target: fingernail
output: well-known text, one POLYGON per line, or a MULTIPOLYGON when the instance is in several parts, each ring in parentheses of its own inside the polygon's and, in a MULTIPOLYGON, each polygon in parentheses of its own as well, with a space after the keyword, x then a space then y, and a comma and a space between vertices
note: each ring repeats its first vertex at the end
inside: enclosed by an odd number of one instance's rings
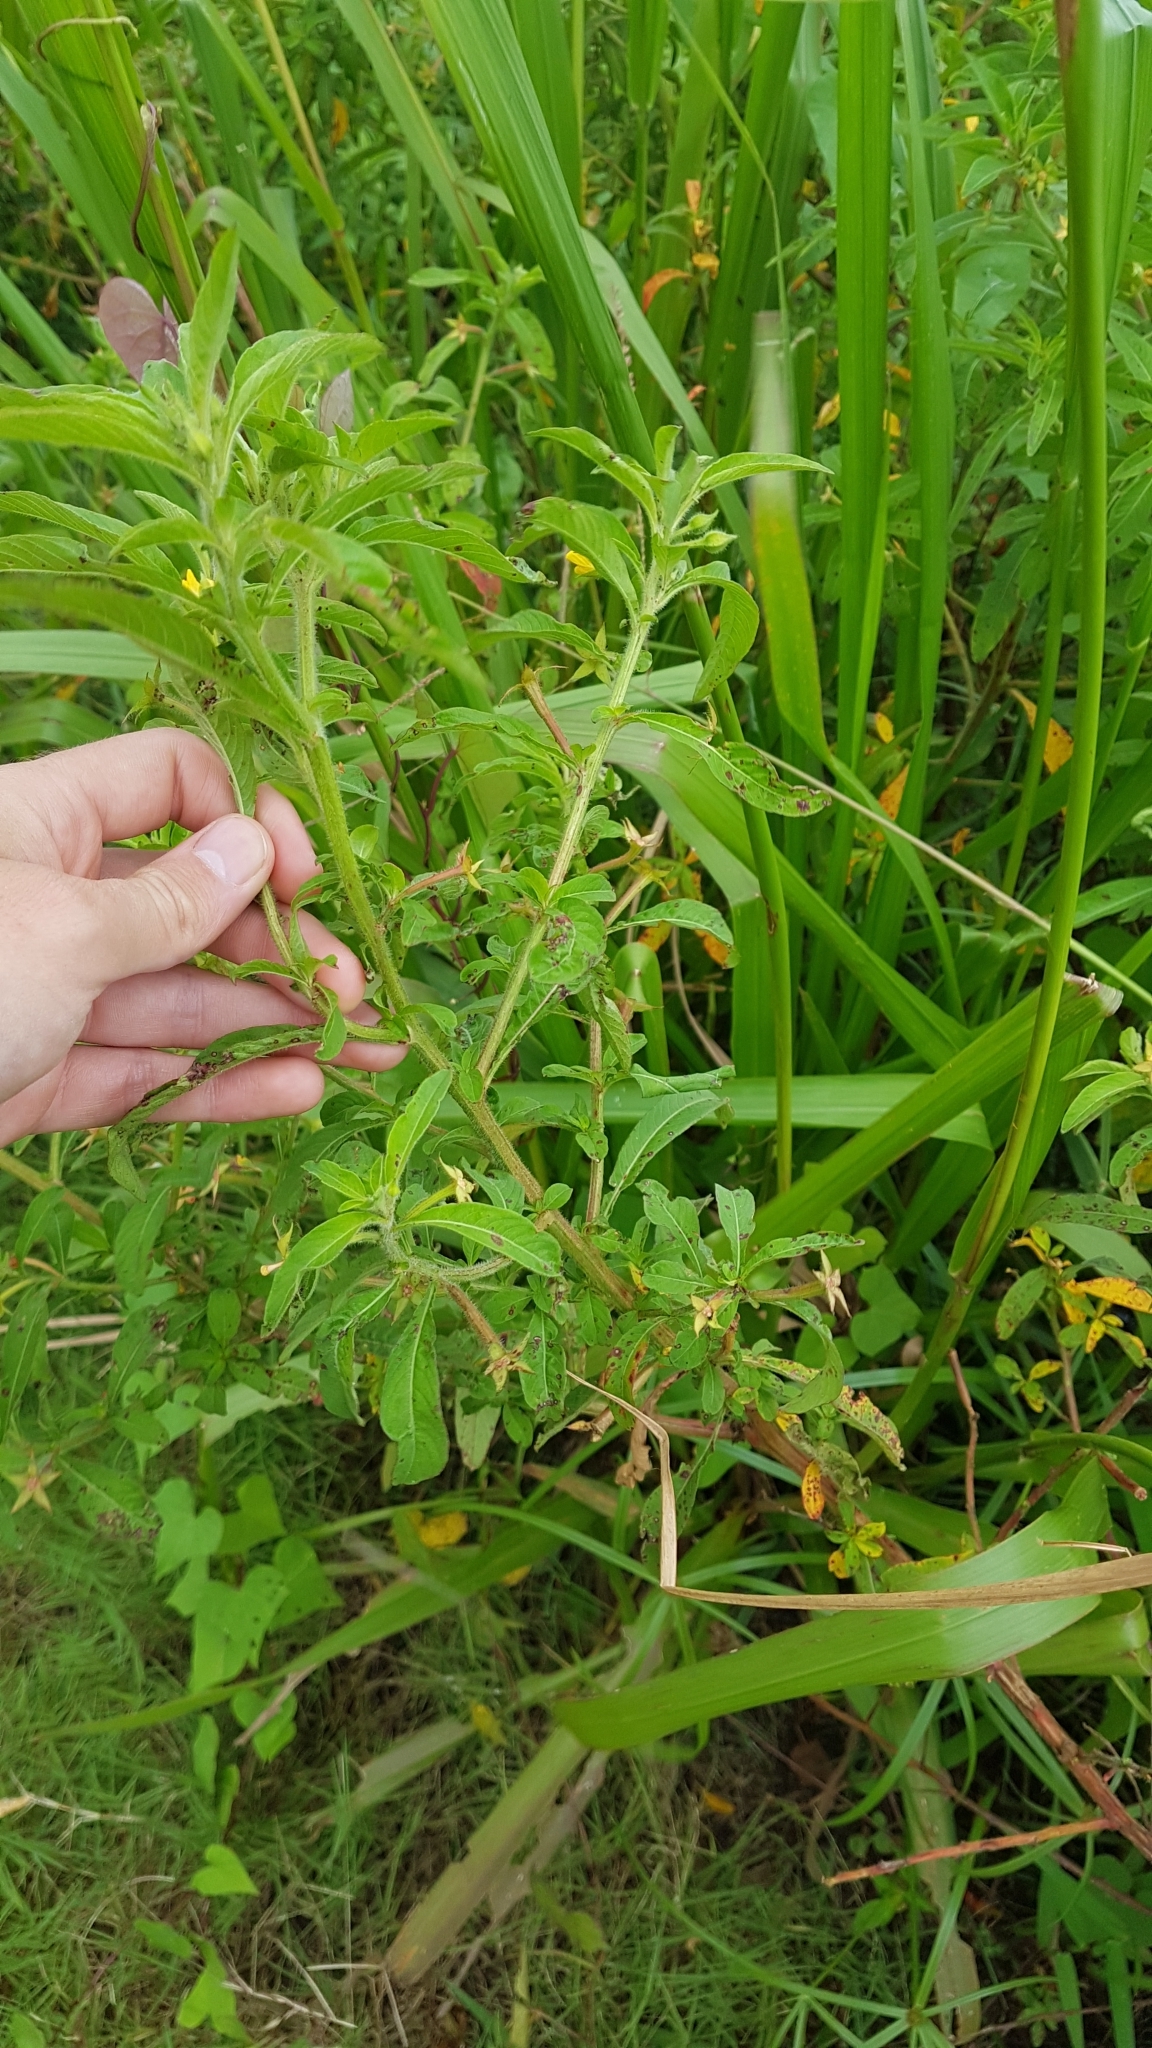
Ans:
POLYGON ((268 834, 256 820, 242 814, 232 814, 215 821, 191 840, 191 850, 225 886, 236 887, 254 885, 266 875, 272 865, 273 849, 268 834))

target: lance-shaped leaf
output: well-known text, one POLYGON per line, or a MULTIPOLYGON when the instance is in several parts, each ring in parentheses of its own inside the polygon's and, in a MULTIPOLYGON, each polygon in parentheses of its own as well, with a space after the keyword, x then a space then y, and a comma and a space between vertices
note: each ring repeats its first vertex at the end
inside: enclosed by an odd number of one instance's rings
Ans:
POLYGON ((419 1084, 412 1097, 389 1130, 385 1155, 385 1184, 389 1194, 398 1196, 404 1172, 414 1149, 433 1121, 443 1102, 451 1083, 451 1072, 447 1069, 429 1075, 419 1084))
POLYGON ((61 617, 84 618, 123 633, 154 656, 205 675, 223 679, 224 668, 212 639, 197 623, 161 600, 123 591, 105 580, 0 572, 0 600, 7 606, 28 607, 61 617))
POLYGON ((759 610, 754 600, 740 583, 727 584, 722 594, 714 647, 703 668, 693 701, 702 702, 723 682, 727 680, 752 647, 759 629, 759 610))
POLYGON ((559 1252, 553 1239, 537 1230, 529 1219, 511 1211, 479 1204, 455 1203, 422 1210, 419 1215, 406 1220, 421 1227, 458 1236, 465 1246, 500 1256, 541 1274, 553 1274, 559 1271, 559 1252))
POLYGON ((716 1106, 714 1094, 701 1092, 685 1096, 680 1093, 659 1097, 637 1122, 622 1146, 611 1175, 611 1184, 617 1195, 623 1191, 664 1147, 699 1121, 702 1115, 715 1115, 716 1106))
POLYGON ((106 390, 71 387, 35 392, 0 385, 0 440, 43 443, 55 446, 92 448, 145 458, 191 477, 196 472, 186 452, 176 446, 146 398, 106 390))
POLYGON ((536 582, 541 580, 539 574, 520 560, 509 557, 470 528, 461 524, 437 524, 415 519, 398 517, 366 521, 358 537, 374 545, 404 544, 421 547, 448 554, 468 562, 487 573, 518 582, 536 582))
POLYGON ((225 433, 230 441, 254 412, 278 413, 284 409, 294 384, 326 378, 339 370, 361 365, 382 354, 382 344, 366 335, 291 332, 269 335, 244 352, 238 364, 224 416, 225 433))
POLYGON ((202 419, 207 420, 217 367, 225 348, 234 309, 238 271, 239 237, 235 229, 229 229, 216 244, 205 280, 183 338, 183 350, 189 397, 202 419))
POLYGON ((668 924, 709 935, 728 947, 734 943, 731 929, 721 913, 711 905, 689 899, 678 899, 659 905, 650 915, 653 924, 668 924))
POLYGON ((8 1324, 0 1351, 0 1444, 4 1440, 10 1424, 16 1416, 22 1396, 30 1380, 41 1373, 47 1365, 47 1323, 49 1288, 37 1287, 15 1299, 9 1309, 8 1324))
POLYGON ((399 1446, 392 1478, 396 1485, 410 1485, 435 1476, 447 1462, 449 1443, 440 1403, 440 1389, 430 1323, 435 1291, 429 1288, 406 1322, 387 1359, 378 1415, 382 1430, 399 1446))
POLYGON ((597 671, 607 668, 610 658, 606 649, 599 646, 587 632, 571 623, 558 621, 549 614, 535 609, 526 609, 506 617, 493 617, 484 628, 484 639, 527 639, 561 647, 577 655, 581 661, 597 671))
POLYGON ((571 551, 586 558, 600 574, 616 588, 630 606, 636 603, 643 569, 635 545, 620 522, 601 507, 572 503, 559 497, 538 500, 523 535, 525 543, 556 533, 568 543, 571 551))
POLYGON ((265 1306, 263 1327, 266 1331, 274 1328, 288 1308, 298 1287, 307 1274, 327 1265, 362 1235, 373 1219, 370 1211, 365 1210, 354 1214, 342 1214, 319 1225, 298 1241, 274 1275, 265 1306))

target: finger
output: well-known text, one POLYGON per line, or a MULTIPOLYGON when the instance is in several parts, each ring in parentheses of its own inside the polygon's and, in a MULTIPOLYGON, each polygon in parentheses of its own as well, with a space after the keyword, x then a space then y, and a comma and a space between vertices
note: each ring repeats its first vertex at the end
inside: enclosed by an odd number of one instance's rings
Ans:
POLYGON ((3 769, 5 799, 0 824, 0 851, 15 859, 41 862, 91 877, 99 875, 104 842, 151 831, 173 820, 194 832, 237 808, 224 762, 205 741, 176 729, 152 726, 142 733, 115 736, 30 762, 10 764, 3 769))
MULTIPOLYGON (((299 913, 298 923, 302 940, 312 956, 321 959, 333 958, 334 965, 319 968, 316 976, 318 983, 334 992, 341 1010, 348 1014, 363 999, 366 983, 363 966, 353 951, 330 933, 319 920, 307 911, 299 913)), ((262 909, 255 904, 241 913, 239 918, 213 942, 212 950, 222 958, 241 964, 249 960, 275 957, 275 949, 262 909)))
MULTIPOLYGON (((311 955, 322 960, 334 955, 334 966, 318 969, 317 981, 336 995, 340 1007, 347 1015, 363 997, 366 981, 364 969, 355 952, 329 932, 322 922, 308 911, 297 914, 301 935, 311 955)), ((242 911, 240 917, 213 941, 210 949, 221 958, 240 965, 252 959, 275 958, 276 950, 262 907, 254 904, 242 911)), ((112 880, 133 877, 163 856, 145 849, 105 848, 101 874, 112 880)), ((289 912, 281 896, 281 910, 286 930, 289 912)), ((279 897, 275 876, 278 868, 274 866, 271 879, 279 897)))
MULTIPOLYGON (((191 1064, 187 1059, 156 1051, 79 1046, 52 1073, 0 1106, 0 1144, 33 1134, 87 1129, 112 1125, 138 1106, 150 1091, 179 1077, 191 1064)), ((311 1060, 274 1056, 208 1080, 154 1113, 153 1122, 248 1122, 306 1113, 321 1102, 325 1084, 322 1072, 311 1060)))
MULTIPOLYGON (((93 1003, 79 1035, 86 1044, 114 1048, 202 1048, 229 1032, 264 1026, 299 1026, 311 1014, 301 1001, 259 980, 234 985, 219 975, 181 965, 162 973, 131 976, 110 986, 93 1003)), ((340 1062, 367 1071, 385 1071, 399 1063, 406 1047, 350 1041, 340 1062)), ((355 1008, 351 1021, 375 1027, 381 1019, 366 1003, 355 1008)))
POLYGON ((122 878, 70 882, 81 916, 81 956, 76 965, 95 993, 128 975, 170 968, 208 946, 239 917, 271 873, 275 853, 268 833, 253 819, 236 812, 220 817, 174 849, 122 878))
POLYGON ((256 793, 255 816, 270 834, 276 850, 276 859, 271 878, 273 890, 279 901, 289 903, 299 890, 321 872, 321 867, 305 826, 291 801, 271 785, 262 783, 256 793))

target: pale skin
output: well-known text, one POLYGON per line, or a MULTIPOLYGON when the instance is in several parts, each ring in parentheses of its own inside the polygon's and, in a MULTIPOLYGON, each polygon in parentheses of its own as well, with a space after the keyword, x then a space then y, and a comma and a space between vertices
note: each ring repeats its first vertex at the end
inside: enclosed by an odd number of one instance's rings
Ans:
MULTIPOLYGON (((30 1134, 108 1126, 140 1104, 148 1092, 185 1072, 191 1061, 166 1048, 201 1049, 225 1033, 259 1025, 298 1024, 311 1013, 305 1001, 271 980, 231 981, 190 964, 195 954, 210 951, 232 962, 268 958, 274 949, 258 896, 266 881, 283 906, 319 871, 307 831, 289 800, 267 784, 258 791, 255 819, 239 813, 223 763, 205 742, 175 729, 152 728, 0 769, 0 895, 5 933, 0 976, 0 1146, 30 1134), (173 821, 192 835, 162 854, 115 844, 157 830, 173 821)), ((204 1082, 179 1099, 179 1121, 245 1122, 305 1113, 319 1104, 326 1083, 308 1047, 258 1060, 204 1082)), ((335 959, 318 974, 350 1020, 376 1025, 379 1018, 364 1002, 365 974, 357 957, 304 910, 300 930, 314 957, 335 959)), ((404 1046, 348 1042, 340 1063, 371 1073, 386 1070, 404 1058, 404 1046)))

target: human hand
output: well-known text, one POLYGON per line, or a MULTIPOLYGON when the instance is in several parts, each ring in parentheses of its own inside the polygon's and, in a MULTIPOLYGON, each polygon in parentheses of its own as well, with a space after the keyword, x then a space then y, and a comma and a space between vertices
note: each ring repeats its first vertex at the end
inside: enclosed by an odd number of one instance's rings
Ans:
MULTIPOLYGON (((256 897, 269 879, 278 900, 288 902, 319 868, 306 831, 289 801, 266 784, 258 791, 255 820, 237 812, 225 767, 207 743, 179 730, 155 727, 0 769, 0 901, 4 962, 0 991, 0 1145, 27 1134, 108 1125, 136 1107, 150 1090, 178 1078, 192 1062, 163 1047, 202 1048, 227 1032, 257 1026, 299 1023, 313 1014, 302 997, 260 979, 235 983, 186 963, 206 948, 233 962, 270 957, 271 939, 256 897), (104 843, 151 832, 174 819, 194 836, 159 856, 104 843)), ((263 1058, 200 1083, 179 1101, 180 1121, 247 1121, 306 1112, 324 1095, 324 1077, 307 1049, 263 1058)), ((304 911, 300 931, 312 955, 336 960, 316 974, 354 1022, 379 1022, 363 999, 366 978, 357 958, 304 911)), ((372 1072, 391 1068, 404 1057, 404 1046, 348 1042, 341 1063, 372 1072)))

